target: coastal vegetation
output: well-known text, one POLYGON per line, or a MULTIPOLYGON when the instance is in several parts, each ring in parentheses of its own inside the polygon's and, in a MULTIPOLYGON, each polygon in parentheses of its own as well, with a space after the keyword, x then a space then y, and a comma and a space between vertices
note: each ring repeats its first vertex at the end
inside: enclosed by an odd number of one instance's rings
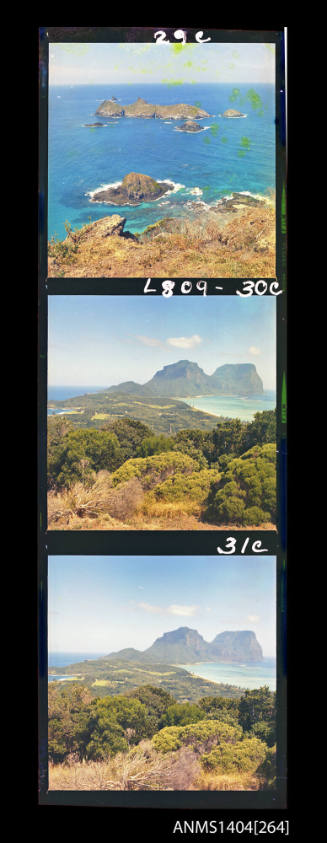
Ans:
MULTIPOLYGON (((50 529, 214 529, 224 525, 240 528, 244 526, 274 526, 276 519, 276 479, 275 410, 255 414, 253 422, 242 422, 238 419, 214 421, 210 429, 190 428, 169 432, 156 432, 142 421, 125 416, 118 418, 108 413, 108 419, 103 419, 104 413, 98 413, 97 424, 88 417, 90 426, 86 426, 84 414, 53 416, 49 418, 48 439, 48 525, 50 529)), ((85 398, 87 407, 97 398, 89 395, 85 398)))
POLYGON ((61 684, 53 681, 49 687, 49 790, 253 790, 274 788, 276 775, 275 694, 265 686, 253 691, 239 689, 236 696, 219 695, 220 686, 210 683, 216 693, 207 693, 193 701, 186 699, 179 701, 169 692, 152 681, 127 692, 103 696, 94 696, 87 685, 80 683, 61 684))
POLYGON ((117 214, 106 216, 84 228, 73 232, 70 228, 64 241, 54 236, 49 243, 48 254, 48 276, 85 277, 179 277, 182 271, 183 277, 271 277, 275 275, 275 214, 273 201, 248 203, 244 195, 237 204, 213 206, 204 210, 200 203, 194 203, 193 212, 180 218, 158 218, 157 223, 140 233, 131 235, 123 230, 127 219, 117 214))

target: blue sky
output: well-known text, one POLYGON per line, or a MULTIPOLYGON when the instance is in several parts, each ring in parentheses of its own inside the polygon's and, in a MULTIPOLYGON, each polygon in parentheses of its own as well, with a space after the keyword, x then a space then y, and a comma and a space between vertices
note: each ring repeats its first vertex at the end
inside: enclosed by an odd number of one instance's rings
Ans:
POLYGON ((237 296, 174 296, 167 298, 157 295, 149 296, 49 296, 48 383, 52 386, 76 385, 101 386, 107 387, 128 380, 144 383, 152 377, 156 371, 166 365, 185 359, 196 362, 209 375, 219 366, 228 363, 254 363, 266 389, 275 389, 276 349, 275 326, 276 320, 276 300, 272 297, 241 298, 237 296))
POLYGON ((243 43, 199 44, 188 43, 184 45, 177 44, 137 43, 106 44, 102 43, 49 43, 49 85, 102 84, 113 84, 161 83, 166 84, 187 82, 192 83, 274 83, 275 75, 275 45, 262 43, 256 44, 243 43))
POLYGON ((196 630, 208 641, 212 641, 216 634, 226 630, 254 630, 266 657, 275 657, 275 640, 276 590, 275 579, 276 557, 260 556, 225 557, 217 556, 166 556, 128 557, 55 556, 49 558, 48 593, 48 652, 112 652, 130 646, 143 650, 150 646, 154 640, 165 632, 185 625, 196 630))

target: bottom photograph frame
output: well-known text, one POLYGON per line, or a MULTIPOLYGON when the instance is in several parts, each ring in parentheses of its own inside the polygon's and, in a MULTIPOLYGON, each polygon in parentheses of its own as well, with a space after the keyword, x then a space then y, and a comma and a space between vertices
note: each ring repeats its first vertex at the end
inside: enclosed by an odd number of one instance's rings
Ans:
POLYGON ((39 760, 40 804, 189 810, 194 809, 282 809, 287 807, 286 768, 286 678, 283 596, 283 565, 279 555, 218 556, 212 555, 62 555, 46 556, 41 576, 40 645, 39 675, 40 679, 39 760))

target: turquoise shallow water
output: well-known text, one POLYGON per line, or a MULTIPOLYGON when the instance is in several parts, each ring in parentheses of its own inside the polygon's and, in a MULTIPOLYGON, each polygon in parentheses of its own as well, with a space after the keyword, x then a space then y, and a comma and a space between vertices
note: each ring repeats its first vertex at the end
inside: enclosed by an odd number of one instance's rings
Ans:
POLYGON ((209 396, 186 398, 180 399, 194 408, 219 416, 223 416, 231 418, 238 418, 244 421, 252 421, 255 413, 275 409, 276 405, 276 393, 272 390, 265 390, 263 394, 244 398, 235 396, 209 396))
POLYGON ((274 658, 265 658, 263 661, 251 664, 233 663, 204 663, 204 662, 188 665, 179 665, 191 673, 211 681, 219 683, 224 683, 250 689, 258 688, 268 684, 270 690, 276 690, 276 663, 274 658))
POLYGON ((139 85, 93 86, 51 87, 49 95, 49 169, 48 192, 48 235, 64 237, 66 220, 76 228, 112 213, 119 213, 127 218, 126 229, 136 233, 161 218, 195 213, 188 203, 195 201, 210 205, 233 191, 244 191, 262 195, 275 188, 275 134, 274 85, 255 85, 262 107, 257 110, 246 97, 252 85, 237 85, 244 102, 238 109, 248 116, 239 120, 222 118, 222 113, 229 107, 239 107, 229 99, 235 86, 223 84, 179 85, 177 89, 164 85, 139 85), (126 118, 112 119, 95 116, 95 111, 103 100, 115 96, 122 105, 131 104, 139 96, 152 103, 169 105, 175 103, 197 104, 211 115, 199 122, 204 131, 193 135, 175 131, 183 120, 165 121, 158 119, 126 118), (117 183, 130 171, 143 173, 159 180, 172 180, 172 192, 151 203, 144 203, 134 208, 91 203, 89 193, 104 185, 117 183), (84 124, 97 121, 103 123, 103 128, 86 128, 84 124))

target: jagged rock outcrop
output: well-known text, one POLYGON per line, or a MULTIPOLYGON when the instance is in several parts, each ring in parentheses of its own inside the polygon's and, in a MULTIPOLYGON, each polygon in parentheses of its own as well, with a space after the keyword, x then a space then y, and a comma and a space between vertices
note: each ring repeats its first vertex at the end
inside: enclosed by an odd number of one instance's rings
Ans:
POLYGON ((144 202, 152 201, 161 197, 169 190, 171 190, 171 184, 164 182, 159 183, 147 175, 131 172, 124 177, 121 183, 118 187, 110 187, 100 190, 93 194, 91 201, 95 202, 112 204, 121 206, 126 205, 130 205, 135 206, 144 202))
POLYGON ((105 100, 98 108, 95 113, 104 117, 111 116, 137 118, 183 119, 181 118, 199 119, 209 116, 208 112, 195 106, 187 104, 159 105, 154 105, 139 97, 134 103, 126 106, 121 106, 117 103, 110 100, 105 100))
POLYGON ((112 100, 105 100, 98 108, 94 114, 106 117, 108 116, 113 117, 122 117, 124 114, 124 108, 116 102, 112 100))

